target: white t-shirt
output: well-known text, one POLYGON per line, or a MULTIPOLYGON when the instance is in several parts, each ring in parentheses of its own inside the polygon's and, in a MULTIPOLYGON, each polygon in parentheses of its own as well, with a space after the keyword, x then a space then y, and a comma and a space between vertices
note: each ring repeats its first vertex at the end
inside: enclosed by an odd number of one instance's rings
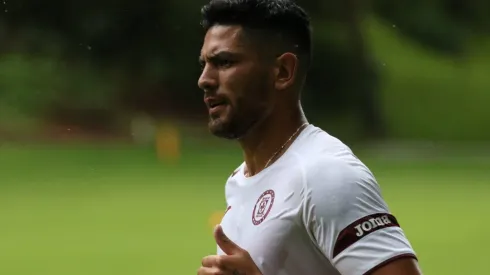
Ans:
MULTIPOLYGON (((276 162, 253 177, 244 177, 244 163, 230 176, 225 187, 227 210, 221 223, 224 231, 230 239, 249 252, 255 263, 264 275, 296 275, 300 274, 317 275, 362 275, 391 260, 401 257, 415 257, 415 253, 395 218, 390 212, 382 197, 379 187, 372 173, 352 152, 346 145, 317 127, 309 125, 301 133, 289 148, 276 162)), ((218 247, 218 254, 222 256, 222 252, 218 247)))

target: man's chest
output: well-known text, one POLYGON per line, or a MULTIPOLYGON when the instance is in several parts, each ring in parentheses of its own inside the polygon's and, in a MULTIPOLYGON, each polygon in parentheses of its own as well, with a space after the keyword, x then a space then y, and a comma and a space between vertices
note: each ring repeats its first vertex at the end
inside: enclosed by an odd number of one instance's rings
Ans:
POLYGON ((277 271, 285 268, 285 264, 289 258, 294 257, 292 253, 304 240, 304 231, 301 226, 301 218, 300 214, 301 204, 300 196, 294 190, 288 189, 279 189, 267 188, 253 194, 247 194, 243 193, 230 199, 228 210, 221 223, 224 231, 233 241, 250 253, 256 264, 264 270, 272 270, 277 271))
MULTIPOLYGON (((226 235, 238 245, 249 252, 256 265, 262 270, 264 275, 273 274, 277 275, 308 274, 336 274, 328 261, 318 250, 308 228, 303 221, 305 190, 301 174, 293 169, 284 169, 279 172, 252 184, 247 185, 232 181, 227 183, 226 190, 226 200, 229 207, 222 220, 221 224, 226 235)), ((218 247, 218 255, 223 253, 218 247)))
POLYGON ((231 197, 228 201, 228 208, 221 223, 235 239, 237 241, 250 244, 257 240, 269 237, 271 230, 274 230, 275 234, 285 235, 289 234, 289 228, 298 223, 299 215, 299 210, 301 206, 301 200, 294 190, 279 190, 271 188, 265 188, 259 192, 251 192, 249 193, 243 192, 231 197))

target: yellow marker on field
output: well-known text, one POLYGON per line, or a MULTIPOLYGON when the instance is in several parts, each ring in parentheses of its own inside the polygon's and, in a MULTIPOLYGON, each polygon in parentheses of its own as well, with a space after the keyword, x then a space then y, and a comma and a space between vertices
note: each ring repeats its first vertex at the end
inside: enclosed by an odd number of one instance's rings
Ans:
POLYGON ((156 134, 156 147, 158 158, 162 160, 179 161, 181 154, 181 139, 179 130, 171 124, 161 124, 158 128, 156 134))
POLYGON ((212 213, 211 216, 208 221, 209 226, 214 229, 215 226, 220 223, 224 215, 224 211, 216 211, 212 213))

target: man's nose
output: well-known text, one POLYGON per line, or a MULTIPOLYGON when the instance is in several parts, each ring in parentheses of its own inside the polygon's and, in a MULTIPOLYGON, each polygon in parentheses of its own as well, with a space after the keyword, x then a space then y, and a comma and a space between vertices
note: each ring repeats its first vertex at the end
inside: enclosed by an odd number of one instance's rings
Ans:
POLYGON ((199 88, 205 91, 212 90, 216 88, 218 83, 218 77, 216 71, 211 68, 210 66, 206 65, 201 74, 198 80, 198 84, 199 88))

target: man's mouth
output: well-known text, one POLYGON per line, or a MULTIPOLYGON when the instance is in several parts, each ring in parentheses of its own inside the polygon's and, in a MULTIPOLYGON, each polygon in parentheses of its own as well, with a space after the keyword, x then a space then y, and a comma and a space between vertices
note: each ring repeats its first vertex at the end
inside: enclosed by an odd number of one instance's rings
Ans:
POLYGON ((219 114, 219 112, 223 111, 227 104, 226 100, 222 99, 223 98, 212 97, 208 97, 204 100, 208 108, 209 112, 209 114, 214 116, 218 114, 219 114))
POLYGON ((226 104, 226 100, 222 98, 214 97, 206 97, 204 100, 206 104, 209 109, 215 108, 226 104))
POLYGON ((214 102, 209 104, 209 108, 211 109, 221 106, 225 105, 225 104, 224 100, 223 102, 214 102))
POLYGON ((217 115, 223 111, 226 107, 226 104, 222 103, 218 104, 213 104, 209 109, 209 114, 212 115, 217 115))

